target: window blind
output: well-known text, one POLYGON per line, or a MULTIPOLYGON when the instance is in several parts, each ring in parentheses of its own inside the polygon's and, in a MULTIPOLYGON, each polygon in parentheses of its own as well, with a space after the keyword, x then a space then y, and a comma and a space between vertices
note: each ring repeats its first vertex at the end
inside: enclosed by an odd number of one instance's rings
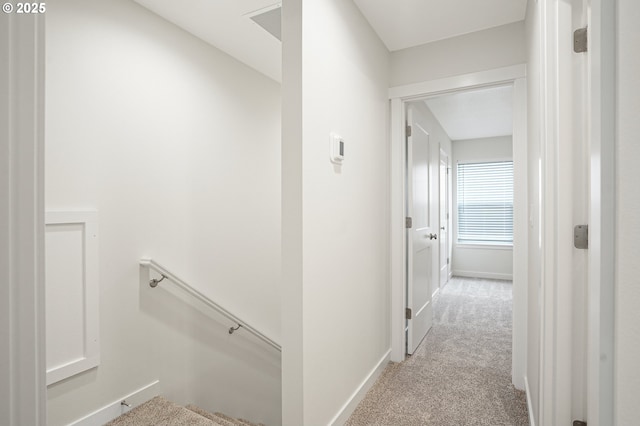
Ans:
POLYGON ((513 243, 513 161, 503 161, 501 162, 467 163, 457 163, 458 242, 465 243, 494 243, 509 244, 513 243))

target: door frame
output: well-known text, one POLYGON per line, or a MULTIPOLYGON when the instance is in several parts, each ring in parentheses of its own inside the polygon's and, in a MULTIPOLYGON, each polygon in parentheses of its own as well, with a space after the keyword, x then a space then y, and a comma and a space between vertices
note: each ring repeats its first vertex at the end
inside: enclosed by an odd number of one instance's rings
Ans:
POLYGON ((442 260, 443 256, 448 260, 446 266, 446 278, 444 284, 442 281, 441 272, 439 273, 438 280, 438 292, 444 287, 450 278, 451 265, 449 256, 451 240, 450 233, 450 223, 451 219, 450 204, 452 191, 451 191, 449 179, 450 167, 450 162, 449 155, 440 147, 439 154, 439 165, 441 165, 443 161, 443 157, 446 159, 445 164, 445 172, 444 179, 439 169, 439 190, 440 202, 439 223, 440 247, 442 247, 442 241, 444 237, 446 251, 443 255, 442 250, 439 251, 439 271, 441 271, 442 260), (443 219, 442 210, 442 199, 443 191, 445 195, 445 216, 443 219), (444 234, 442 231, 442 226, 443 220, 446 225, 444 234), (443 180, 444 181, 444 192, 442 186, 443 180))
POLYGON ((616 420, 614 411, 615 395, 614 376, 615 358, 615 247, 616 219, 615 160, 616 122, 615 110, 616 78, 616 2, 604 0, 587 0, 591 15, 588 22, 589 34, 588 46, 590 58, 589 67, 590 78, 588 84, 589 98, 589 133, 591 165, 590 171, 589 234, 588 310, 587 409, 588 424, 592 426, 614 425, 616 420))
POLYGON ((402 362, 405 358, 406 337, 404 333, 404 312, 406 296, 405 286, 406 278, 406 240, 405 219, 406 215, 404 199, 405 189, 405 168, 404 161, 406 150, 403 142, 406 136, 405 121, 405 103, 430 96, 479 88, 511 84, 514 88, 514 162, 516 166, 514 184, 524 191, 517 191, 514 200, 514 261, 513 336, 512 379, 515 386, 519 389, 524 389, 524 380, 526 365, 526 353, 525 349, 527 328, 526 320, 527 300, 527 250, 528 246, 527 217, 527 177, 526 110, 527 106, 526 91, 526 64, 517 65, 452 77, 389 88, 390 110, 390 265, 391 361, 402 362))
POLYGON ((0 17, 0 28, 3 36, 0 45, 0 91, 10 96, 0 106, 0 202, 0 325, 0 332, 8 343, 0 351, 0 424, 14 426, 25 424, 41 426, 46 425, 46 388, 44 274, 44 75, 45 61, 44 15, 20 15, 3 13, 0 17))
MULTIPOLYGON (((615 394, 614 379, 615 345, 614 303, 615 299, 615 139, 615 79, 616 49, 615 2, 603 0, 588 0, 588 52, 587 111, 589 151, 589 235, 587 289, 587 316, 586 421, 592 426, 615 425, 615 394)), ((545 183, 542 196, 543 214, 542 272, 543 276, 541 319, 539 406, 537 417, 539 424, 561 424, 570 418, 566 389, 571 385, 570 378, 557 376, 556 371, 563 368, 557 364, 565 362, 571 346, 560 334, 572 330, 563 315, 562 307, 571 302, 566 296, 562 285, 567 266, 566 257, 557 251, 556 228, 568 224, 562 214, 562 198, 555 195, 565 187, 559 173, 562 122, 559 107, 566 99, 561 90, 568 77, 562 73, 561 66, 567 55, 575 53, 563 50, 561 42, 575 29, 568 24, 566 6, 548 0, 540 3, 542 59, 545 65, 542 71, 541 92, 542 97, 540 114, 544 120, 541 145, 543 156, 542 178, 545 183)))

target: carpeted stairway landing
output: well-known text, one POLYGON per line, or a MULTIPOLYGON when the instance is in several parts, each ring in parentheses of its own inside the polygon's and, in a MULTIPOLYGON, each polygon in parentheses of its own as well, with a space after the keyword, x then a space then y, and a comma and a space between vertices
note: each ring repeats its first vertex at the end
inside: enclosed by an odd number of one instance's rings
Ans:
POLYGON ((105 426, 175 426, 179 425, 200 426, 263 426, 265 425, 253 423, 243 419, 238 419, 227 416, 221 413, 210 413, 194 405, 189 405, 183 407, 168 400, 160 396, 158 396, 137 407, 106 424, 105 426))

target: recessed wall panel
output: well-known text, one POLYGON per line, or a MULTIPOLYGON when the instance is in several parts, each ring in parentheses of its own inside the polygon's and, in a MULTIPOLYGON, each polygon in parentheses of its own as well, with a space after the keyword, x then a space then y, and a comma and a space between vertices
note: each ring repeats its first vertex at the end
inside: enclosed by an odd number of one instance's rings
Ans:
POLYGON ((84 357, 84 299, 86 282, 84 272, 84 224, 56 224, 47 226, 46 251, 46 289, 47 311, 46 321, 47 333, 47 367, 52 368, 59 367, 84 357))
POLYGON ((97 366, 99 362, 98 310, 98 276, 97 259, 98 255, 97 234, 97 212, 48 212, 46 216, 45 239, 45 262, 46 312, 47 384, 51 384, 97 366))

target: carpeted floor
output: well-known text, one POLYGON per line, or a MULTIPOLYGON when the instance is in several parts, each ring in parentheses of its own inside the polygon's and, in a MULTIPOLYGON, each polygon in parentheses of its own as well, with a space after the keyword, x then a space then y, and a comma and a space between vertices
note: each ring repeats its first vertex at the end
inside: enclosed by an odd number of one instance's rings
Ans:
POLYGON ((126 413, 107 423, 105 426, 223 426, 265 426, 259 422, 258 424, 242 419, 234 418, 218 412, 214 413, 209 412, 191 404, 184 407, 166 399, 161 396, 157 396, 152 399, 132 409, 126 413))
POLYGON ((389 365, 347 422, 346 426, 394 426, 425 425, 446 426, 507 425, 516 426, 529 425, 525 393, 515 389, 511 383, 511 354, 512 286, 508 281, 460 278, 454 277, 434 301, 434 325, 415 353, 402 363, 393 363, 389 365))

